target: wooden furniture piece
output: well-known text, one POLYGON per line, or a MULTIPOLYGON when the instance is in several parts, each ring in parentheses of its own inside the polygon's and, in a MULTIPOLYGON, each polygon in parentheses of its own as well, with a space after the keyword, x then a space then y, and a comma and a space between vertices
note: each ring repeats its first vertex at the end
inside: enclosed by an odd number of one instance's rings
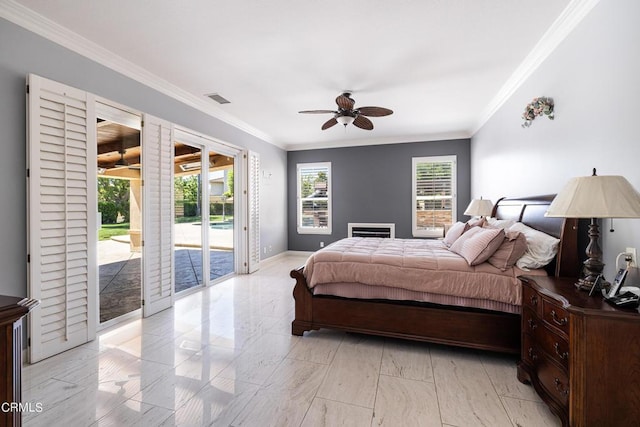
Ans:
MULTIPOLYGON (((292 323, 292 334, 301 335, 312 329, 329 328, 362 333, 438 343, 517 354, 520 352, 520 315, 468 308, 416 302, 343 298, 324 295, 314 295, 308 286, 302 267, 290 272, 296 283, 293 293, 295 300, 295 318, 292 323)), ((544 217, 544 212, 553 199, 553 195, 519 199, 502 199, 497 202, 492 216, 502 219, 514 219, 561 239, 559 251, 555 261, 548 267, 549 274, 564 275, 577 274, 580 262, 577 247, 577 220, 544 217)))
POLYGON ((21 380, 22 358, 22 318, 40 303, 35 300, 0 295, 0 402, 3 406, 0 410, 0 426, 21 426, 21 413, 10 405, 21 403, 21 380))
POLYGON ((591 297, 574 286, 575 278, 533 277, 521 277, 524 286, 522 314, 522 345, 521 360, 518 365, 518 379, 522 382, 531 383, 539 395, 560 418, 564 426, 637 426, 640 420, 640 314, 637 309, 618 309, 606 303, 600 295, 591 297))

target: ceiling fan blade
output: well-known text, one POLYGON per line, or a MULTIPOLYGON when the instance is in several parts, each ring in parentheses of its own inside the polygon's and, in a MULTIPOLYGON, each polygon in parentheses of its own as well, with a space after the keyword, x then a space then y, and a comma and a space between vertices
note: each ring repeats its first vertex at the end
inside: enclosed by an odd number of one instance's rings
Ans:
POLYGON ((366 116, 373 117, 380 117, 389 115, 394 114, 392 110, 386 108, 373 106, 368 106, 364 107, 357 108, 359 114, 366 116))
POLYGON ((325 130, 337 124, 338 123, 335 117, 325 122, 322 126, 322 130, 325 130))
POLYGON ((353 125, 354 125, 362 129, 368 130, 372 130, 374 127, 372 122, 364 116, 358 115, 355 119, 353 123, 353 125))
POLYGON ((299 113, 306 114, 323 114, 328 113, 337 114, 337 111, 329 110, 305 110, 303 111, 299 111, 299 113))
POLYGON ((350 98, 348 93, 343 93, 336 98, 336 102, 339 107, 344 110, 352 110, 356 101, 351 98, 350 98))

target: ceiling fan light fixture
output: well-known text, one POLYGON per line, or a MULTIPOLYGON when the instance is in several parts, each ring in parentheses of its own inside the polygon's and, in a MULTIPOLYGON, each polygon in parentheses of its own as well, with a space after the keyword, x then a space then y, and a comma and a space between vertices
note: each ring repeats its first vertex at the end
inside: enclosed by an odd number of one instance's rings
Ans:
POLYGON ((345 126, 345 127, 348 125, 353 123, 355 119, 355 117, 347 115, 343 115, 336 118, 337 122, 345 126))
POLYGON ((120 153, 120 158, 115 162, 114 166, 117 167, 124 167, 128 166, 128 162, 125 160, 124 156, 126 152, 126 149, 122 149, 119 153, 120 153))

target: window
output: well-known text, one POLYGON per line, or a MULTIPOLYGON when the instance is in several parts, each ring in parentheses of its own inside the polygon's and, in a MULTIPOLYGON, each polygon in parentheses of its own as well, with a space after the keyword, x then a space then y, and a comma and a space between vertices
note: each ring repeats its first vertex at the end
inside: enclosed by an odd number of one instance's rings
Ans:
POLYGON ((457 217, 456 212, 456 156, 438 156, 435 157, 412 158, 412 231, 414 237, 443 237, 445 226, 453 223, 457 217))
POLYGON ((327 162, 325 163, 306 163, 297 165, 297 231, 301 234, 331 234, 332 230, 331 215, 331 163, 327 162))

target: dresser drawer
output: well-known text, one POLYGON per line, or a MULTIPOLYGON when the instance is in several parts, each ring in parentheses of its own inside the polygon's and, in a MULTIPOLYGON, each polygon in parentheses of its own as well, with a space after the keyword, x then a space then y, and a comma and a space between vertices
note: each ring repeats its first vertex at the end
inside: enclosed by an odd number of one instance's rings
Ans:
POLYGON ((523 333, 527 333, 537 338, 537 334, 538 328, 543 327, 543 323, 537 316, 537 315, 528 308, 523 307, 522 312, 522 324, 521 328, 523 333))
POLYGON ((537 292, 527 285, 523 285, 523 297, 522 306, 531 309, 534 313, 538 314, 540 312, 539 308, 541 304, 540 298, 537 292))
POLYGON ((550 360, 543 354, 536 359, 535 369, 539 383, 545 389, 546 393, 564 408, 568 409, 569 395, 570 391, 569 386, 569 382, 567 373, 550 360))
POLYGON ((536 339, 537 344, 545 351, 550 358, 554 360, 562 366, 568 371, 569 365, 569 345, 566 339, 556 332, 545 326, 542 326, 537 330, 536 339))
POLYGON ((542 354, 536 341, 531 335, 527 334, 523 334, 522 339, 522 352, 521 357, 528 365, 535 366, 538 360, 542 355, 542 354))
POLYGON ((543 297, 542 302, 542 317, 546 324, 561 331, 568 336, 569 332, 569 313, 563 308, 557 304, 543 297))

